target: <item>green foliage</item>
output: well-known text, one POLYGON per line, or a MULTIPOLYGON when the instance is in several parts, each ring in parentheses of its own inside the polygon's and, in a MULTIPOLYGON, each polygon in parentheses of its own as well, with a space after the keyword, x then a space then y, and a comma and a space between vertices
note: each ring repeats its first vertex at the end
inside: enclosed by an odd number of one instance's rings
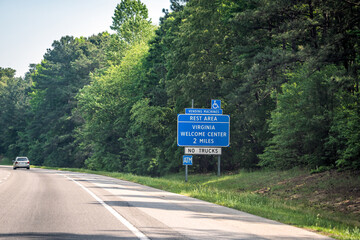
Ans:
POLYGON ((148 17, 148 10, 146 6, 139 0, 122 0, 117 6, 113 18, 113 23, 111 28, 117 32, 121 39, 125 41, 126 43, 130 43, 141 40, 152 32, 149 32, 150 21, 146 20, 148 17))
POLYGON ((360 117, 359 92, 353 93, 349 93, 341 91, 338 94, 338 100, 342 100, 337 108, 335 109, 334 114, 335 117, 330 130, 328 145, 330 149, 334 149, 336 152, 333 154, 337 157, 335 162, 338 168, 343 169, 360 169, 360 117))
POLYGON ((167 143, 164 139, 167 139, 171 133, 167 127, 169 121, 173 115, 171 109, 165 107, 155 106, 149 106, 149 99, 143 99, 133 105, 131 112, 131 126, 127 134, 127 139, 129 139, 127 149, 127 153, 132 161, 128 163, 127 170, 129 172, 144 175, 155 175, 167 173, 171 164, 165 161, 164 156, 167 143))
POLYGON ((327 67, 320 71, 313 71, 311 66, 303 65, 298 70, 288 74, 289 82, 282 85, 282 91, 275 95, 277 102, 277 107, 272 113, 270 123, 270 130, 274 136, 269 142, 269 146, 265 150, 264 154, 260 155, 261 161, 259 166, 269 166, 277 168, 291 168, 295 166, 308 166, 313 167, 333 164, 326 155, 325 146, 331 122, 331 114, 335 103, 334 92, 330 92, 333 88, 331 80, 336 77, 339 73, 338 69, 334 66, 327 67))
MULTIPOLYGON (((48 50, 40 64, 32 65, 24 80, 14 78, 14 70, 0 68, 0 153, 7 157, 21 153, 28 155, 35 163, 56 166, 85 166, 91 169, 102 169, 157 176, 182 169, 180 160, 183 150, 176 145, 176 114, 184 112, 194 98, 196 108, 208 108, 211 99, 222 99, 224 113, 231 115, 231 146, 223 151, 222 168, 229 171, 235 171, 241 168, 251 169, 260 167, 289 168, 301 166, 319 170, 335 166, 341 169, 358 169, 360 156, 359 113, 359 42, 359 5, 351 1, 291 1, 277 0, 273 1, 223 0, 210 1, 200 0, 171 0, 171 13, 167 9, 159 27, 151 25, 145 5, 138 0, 121 0, 114 12, 112 28, 117 34, 102 33, 88 38, 64 37, 53 43, 53 48, 48 50)), ((212 157, 198 155, 192 170, 198 172, 212 172, 216 166, 212 157)))
POLYGON ((18 132, 23 131, 28 116, 26 109, 28 102, 27 91, 31 83, 30 83, 29 79, 15 78, 15 70, 8 68, 0 68, 0 127, 0 155, 4 155, 11 159, 13 159, 19 154, 20 150, 19 146, 17 144, 19 140, 19 136, 18 132))
POLYGON ((81 166, 83 165, 75 160, 76 146, 74 143, 74 129, 77 124, 76 119, 71 116, 72 109, 76 106, 75 96, 80 88, 89 83, 89 73, 100 67, 104 61, 102 49, 103 43, 107 41, 108 36, 99 34, 88 39, 84 38, 63 37, 58 41, 54 41, 53 48, 47 51, 41 64, 36 65, 29 76, 34 83, 31 89, 30 97, 31 95, 29 114, 26 127, 24 131, 21 135, 22 149, 37 164, 45 164, 51 166, 75 166, 73 165, 81 166))
POLYGON ((86 122, 80 127, 78 137, 80 141, 84 140, 91 145, 91 154, 89 160, 86 161, 87 166, 94 168, 119 170, 123 170, 127 164, 129 157, 126 151, 126 147, 129 141, 127 138, 127 133, 130 126, 130 112, 134 104, 141 99, 144 87, 145 75, 143 67, 143 62, 148 52, 148 45, 143 42, 134 45, 126 51, 120 65, 110 67, 104 74, 93 77, 92 83, 81 90, 77 97, 79 101, 78 110, 86 122))

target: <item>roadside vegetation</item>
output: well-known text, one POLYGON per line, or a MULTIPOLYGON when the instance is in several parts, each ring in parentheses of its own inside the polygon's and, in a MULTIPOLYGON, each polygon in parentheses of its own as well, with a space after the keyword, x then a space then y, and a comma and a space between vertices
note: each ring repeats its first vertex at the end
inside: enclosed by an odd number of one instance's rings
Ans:
MULTIPOLYGON (((12 159, 19 155, 27 156, 36 165, 84 168, 95 170, 126 172, 139 175, 160 176, 179 172, 182 168, 180 158, 184 151, 177 146, 176 115, 182 113, 194 103, 194 108, 210 108, 211 99, 221 99, 224 114, 230 115, 230 147, 223 151, 222 168, 227 171, 266 168, 282 170, 293 168, 359 170, 360 166, 360 5, 353 0, 302 1, 196 0, 171 0, 171 11, 164 10, 164 16, 157 27, 149 20, 147 7, 139 0, 121 0, 113 12, 112 33, 104 32, 87 37, 64 36, 53 42, 40 63, 32 65, 24 78, 16 78, 14 69, 0 67, 0 154, 12 159)), ((206 155, 194 162, 193 170, 198 173, 209 173, 216 167, 206 155)))
POLYGON ((0 165, 12 165, 13 164, 11 159, 5 157, 4 159, 1 155, 0 157, 0 165))
POLYGON ((114 11, 112 33, 104 32, 88 37, 63 36, 47 49, 40 64, 31 64, 25 78, 17 78, 13 69, 0 67, 0 155, 11 160, 20 155, 27 156, 33 165, 125 173, 106 173, 111 175, 233 207, 277 220, 328 233, 344 239, 359 239, 358 187, 348 188, 358 182, 360 163, 360 5, 354 0, 301 1, 197 0, 171 0, 171 11, 165 10, 158 27, 149 20, 147 7, 139 0, 121 0, 114 11), (217 178, 206 173, 213 172, 216 166, 209 156, 199 156, 194 163, 189 183, 185 185, 179 173, 184 169, 180 160, 184 150, 177 146, 176 116, 194 103, 194 108, 209 108, 211 99, 221 99, 223 112, 231 116, 230 147, 223 150, 222 170, 241 173, 217 178), (290 170, 294 168, 311 169, 314 174, 290 170))
POLYGON ((228 174, 218 177, 213 174, 191 174, 186 184, 183 173, 167 175, 163 177, 155 178, 135 175, 127 173, 121 173, 68 168, 50 168, 59 170, 83 172, 103 175, 134 182, 164 190, 200 199, 260 216, 320 233, 338 239, 360 240, 360 172, 345 171, 341 172, 331 171, 310 174, 307 170, 294 169, 283 171, 241 171, 235 174, 228 174))

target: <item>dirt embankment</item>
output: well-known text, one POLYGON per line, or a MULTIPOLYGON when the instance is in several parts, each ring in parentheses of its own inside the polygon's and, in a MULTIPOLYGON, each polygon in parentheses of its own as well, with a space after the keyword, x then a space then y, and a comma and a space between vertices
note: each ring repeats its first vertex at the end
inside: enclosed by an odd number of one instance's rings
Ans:
POLYGON ((307 205, 310 205, 315 208, 319 208, 331 211, 354 215, 360 216, 360 171, 348 171, 340 172, 333 170, 327 172, 298 176, 276 184, 270 187, 258 190, 257 193, 262 194, 270 195, 274 197, 280 197, 283 199, 300 201, 307 205))

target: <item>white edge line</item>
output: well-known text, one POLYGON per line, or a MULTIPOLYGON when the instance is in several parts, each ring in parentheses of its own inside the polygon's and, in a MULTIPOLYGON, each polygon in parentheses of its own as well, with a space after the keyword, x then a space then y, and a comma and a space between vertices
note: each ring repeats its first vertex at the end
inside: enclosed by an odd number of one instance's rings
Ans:
POLYGON ((114 216, 123 224, 135 235, 140 239, 143 240, 151 240, 147 237, 139 230, 128 221, 116 211, 102 200, 87 188, 75 180, 67 176, 64 176, 78 185, 88 193, 95 199, 103 206, 114 216))

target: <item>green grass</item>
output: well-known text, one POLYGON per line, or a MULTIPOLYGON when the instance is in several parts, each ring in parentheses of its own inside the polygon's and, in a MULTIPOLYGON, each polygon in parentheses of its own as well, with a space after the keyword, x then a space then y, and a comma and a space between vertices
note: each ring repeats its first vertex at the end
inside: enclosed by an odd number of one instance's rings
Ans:
MULTIPOLYGON (((156 188, 192 197, 250 213, 270 219, 315 231, 339 239, 360 239, 360 219, 359 214, 350 214, 326 208, 322 208, 310 201, 312 196, 314 196, 314 188, 333 188, 337 183, 334 179, 324 180, 318 182, 307 172, 302 170, 274 171, 240 172, 239 174, 227 175, 219 177, 212 175, 190 175, 188 183, 184 183, 184 174, 178 174, 170 175, 159 178, 154 178, 122 173, 94 171, 79 169, 59 169, 66 170, 98 174, 135 182, 156 188), (294 195, 303 197, 292 198, 294 195)), ((360 178, 356 177, 354 185, 359 186, 360 182, 360 178)), ((339 180, 339 184, 350 184, 345 182, 339 180)), ((348 180, 353 182, 353 179, 348 180)))
POLYGON ((12 165, 13 164, 11 159, 7 158, 0 158, 0 165, 12 165))

